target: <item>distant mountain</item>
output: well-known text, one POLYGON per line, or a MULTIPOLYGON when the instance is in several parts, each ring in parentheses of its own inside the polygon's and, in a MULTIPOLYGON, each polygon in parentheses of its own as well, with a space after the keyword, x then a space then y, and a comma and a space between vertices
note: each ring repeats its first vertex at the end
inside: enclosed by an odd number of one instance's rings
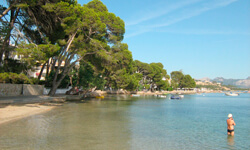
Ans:
POLYGON ((197 80, 206 81, 211 81, 211 79, 207 77, 202 78, 197 80))
POLYGON ((224 85, 231 85, 241 88, 250 88, 250 77, 249 77, 246 79, 225 79, 222 77, 218 77, 210 81, 216 81, 214 82, 222 83, 224 85))

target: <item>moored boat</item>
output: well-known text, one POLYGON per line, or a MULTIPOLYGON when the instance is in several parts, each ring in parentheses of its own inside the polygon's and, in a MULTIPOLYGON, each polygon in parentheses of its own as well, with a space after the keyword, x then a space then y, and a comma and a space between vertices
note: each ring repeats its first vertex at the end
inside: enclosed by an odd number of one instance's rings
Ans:
POLYGON ((168 96, 164 95, 157 95, 157 97, 162 98, 166 98, 168 96))
POLYGON ((181 99, 181 97, 179 96, 173 95, 169 98, 172 99, 181 99))
POLYGON ((225 93, 225 95, 230 96, 239 96, 239 93, 227 92, 229 93, 225 93))
POLYGON ((103 99, 105 97, 103 96, 96 96, 95 98, 99 99, 103 99))
POLYGON ((184 98, 184 95, 179 95, 179 97, 184 98))
POLYGON ((141 95, 137 94, 133 94, 130 96, 135 97, 139 97, 141 95))

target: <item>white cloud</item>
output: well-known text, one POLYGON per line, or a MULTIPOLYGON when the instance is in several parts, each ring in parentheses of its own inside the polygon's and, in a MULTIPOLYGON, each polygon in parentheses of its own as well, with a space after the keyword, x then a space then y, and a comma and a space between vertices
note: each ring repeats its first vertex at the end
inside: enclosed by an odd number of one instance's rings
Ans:
POLYGON ((186 1, 182 1, 178 3, 173 4, 169 6, 165 7, 166 4, 160 4, 164 6, 160 8, 151 8, 155 10, 154 11, 147 13, 142 17, 138 19, 131 21, 127 23, 126 22, 126 26, 130 26, 139 24, 146 21, 159 17, 167 14, 171 12, 187 6, 201 1, 202 0, 184 0, 186 1))
POLYGON ((211 2, 213 3, 208 3, 204 6, 200 8, 193 9, 186 13, 181 16, 179 16, 175 18, 164 23, 159 24, 155 24, 151 26, 148 27, 152 28, 163 27, 168 26, 175 23, 188 19, 192 17, 197 16, 201 14, 210 10, 215 9, 217 8, 226 6, 234 2, 239 1, 237 0, 218 0, 216 1, 211 2))
MULTIPOLYGON (((126 35, 125 37, 129 38, 130 37, 137 36, 137 35, 152 31, 159 28, 168 26, 188 19, 202 14, 203 13, 217 8, 224 7, 234 2, 239 1, 237 0, 218 0, 206 1, 193 8, 189 7, 184 9, 184 7, 188 6, 188 5, 197 3, 198 1, 199 0, 195 0, 191 2, 189 2, 176 4, 169 8, 171 10, 156 13, 156 14, 149 15, 148 17, 143 18, 136 20, 138 21, 130 22, 131 27, 133 24, 134 30, 137 32, 134 32, 131 34, 126 35), (162 23, 155 24, 149 25, 143 25, 143 22, 151 19, 165 15, 172 11, 176 10, 178 9, 182 9, 177 11, 179 12, 178 13, 174 13, 171 17, 167 16, 170 18, 174 18, 173 19, 169 19, 166 21, 162 23)), ((212 33, 210 34, 216 34, 214 33, 216 32, 212 33)), ((206 30, 207 34, 209 33, 206 30)), ((215 31, 218 33, 220 32, 215 31)), ((200 33, 202 32, 200 31, 199 31, 200 33)))
POLYGON ((142 28, 138 30, 131 33, 132 34, 125 35, 125 38, 128 38, 136 36, 150 31, 151 30, 146 28, 142 28))
POLYGON ((250 32, 230 30, 220 30, 204 29, 196 29, 180 30, 164 30, 158 29, 160 30, 156 30, 156 32, 174 33, 177 34, 185 34, 202 35, 215 35, 213 34, 220 35, 238 35, 236 34, 245 35, 250 35, 250 32))

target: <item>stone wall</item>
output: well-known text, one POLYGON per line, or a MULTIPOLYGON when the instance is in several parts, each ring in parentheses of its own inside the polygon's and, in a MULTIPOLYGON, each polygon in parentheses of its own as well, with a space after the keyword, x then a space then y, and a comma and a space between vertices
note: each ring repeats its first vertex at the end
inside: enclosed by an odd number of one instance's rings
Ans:
POLYGON ((16 96, 21 95, 22 91, 22 84, 0 84, 0 96, 16 96))
POLYGON ((38 85, 22 84, 0 84, 0 96, 12 96, 29 95, 43 95, 44 85, 38 85))
POLYGON ((26 95, 43 95, 44 85, 37 85, 23 84, 23 93, 21 94, 26 95))

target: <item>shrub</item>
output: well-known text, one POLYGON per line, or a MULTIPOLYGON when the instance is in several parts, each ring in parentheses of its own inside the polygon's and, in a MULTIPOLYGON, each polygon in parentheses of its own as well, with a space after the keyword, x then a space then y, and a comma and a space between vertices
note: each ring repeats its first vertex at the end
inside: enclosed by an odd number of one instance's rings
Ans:
POLYGON ((9 83, 9 73, 0 73, 0 83, 9 83))
POLYGON ((19 74, 10 72, 11 73, 6 73, 6 72, 4 73, 0 73, 0 83, 5 83, 20 84, 32 84, 31 80, 24 74, 23 73, 19 74))

